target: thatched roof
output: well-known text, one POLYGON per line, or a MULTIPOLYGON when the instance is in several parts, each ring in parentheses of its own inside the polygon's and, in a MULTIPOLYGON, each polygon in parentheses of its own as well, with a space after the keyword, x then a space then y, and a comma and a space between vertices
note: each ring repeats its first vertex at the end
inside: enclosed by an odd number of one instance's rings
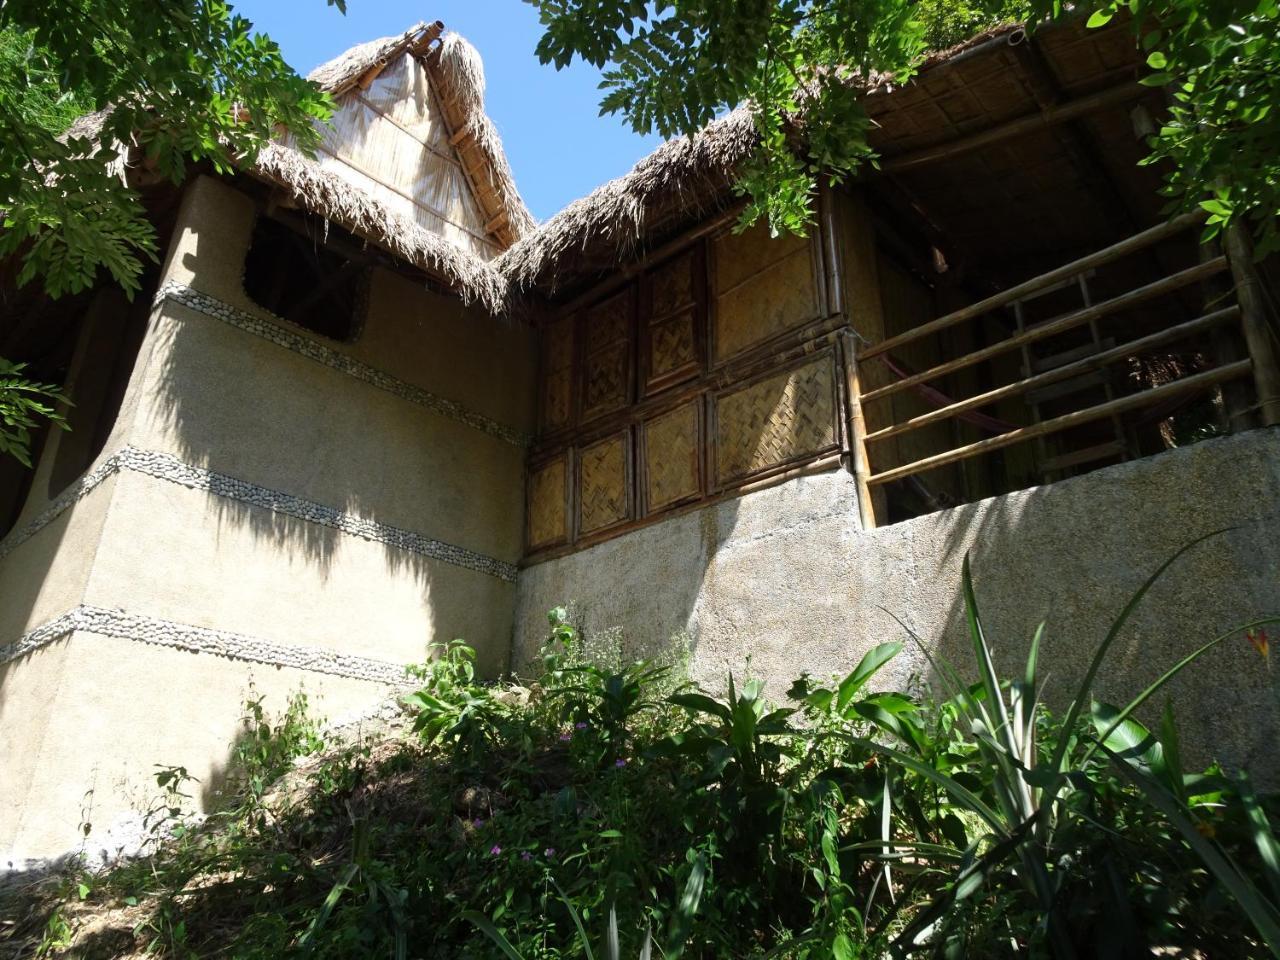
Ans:
POLYGON ((461 161, 476 189, 476 198, 491 221, 503 220, 495 230, 503 248, 531 231, 537 224, 520 195, 496 128, 484 109, 485 81, 482 60, 473 46, 457 33, 445 33, 442 21, 416 23, 402 34, 361 43, 314 69, 307 77, 338 99, 367 83, 370 75, 405 53, 421 54, 450 126, 461 161))
MULTIPOLYGON (((1121 16, 1103 29, 1087 29, 1083 17, 1072 17, 1028 31, 1024 24, 1005 22, 952 47, 929 54, 908 83, 881 75, 860 81, 873 124, 871 144, 887 162, 914 151, 1043 113, 1047 97, 1078 98, 1137 79, 1141 63, 1131 31, 1121 16)), ((681 137, 661 145, 630 172, 574 202, 501 255, 496 264, 512 287, 512 299, 534 291, 544 296, 563 296, 592 282, 731 202, 733 173, 758 142, 749 112, 741 107, 692 138, 681 137)), ((973 225, 981 222, 983 234, 1000 237, 1005 254, 1029 250, 1028 239, 1009 237, 1030 211, 1058 203, 1044 218, 1059 225, 1093 215, 1097 205, 1084 187, 1089 179, 1067 160, 1083 151, 1077 145, 1060 141, 1077 133, 1048 126, 1017 141, 1023 151, 1015 163, 1003 162, 1000 145, 948 164, 935 164, 907 174, 877 175, 897 188, 905 184, 932 215, 944 210, 947 233, 965 237, 962 247, 984 245, 973 225), (979 184, 1001 194, 1001 204, 987 202, 982 210, 970 210, 979 184), (1049 163, 1057 165, 1053 178, 1041 175, 1049 163), (993 210, 1001 210, 1002 226, 993 225, 993 210)), ((1136 179, 1141 146, 1128 129, 1127 108, 1119 103, 1076 126, 1100 125, 1093 137, 1106 147, 1107 175, 1114 176, 1124 197, 1155 201, 1155 193, 1136 179)), ((1062 227, 1040 231, 1045 237, 1063 235, 1062 227)))
POLYGON ((723 205, 736 166, 752 152, 758 140, 749 110, 740 107, 693 136, 666 141, 625 175, 596 188, 590 195, 573 202, 498 258, 498 267, 517 291, 538 287, 553 293, 561 277, 605 267, 628 256, 642 240, 723 205))
POLYGON ((507 283, 495 266, 391 210, 371 196, 297 151, 277 144, 270 144, 260 152, 254 171, 287 188, 299 206, 322 214, 326 218, 367 239, 408 263, 438 275, 458 290, 465 301, 479 303, 495 315, 506 310, 507 283))

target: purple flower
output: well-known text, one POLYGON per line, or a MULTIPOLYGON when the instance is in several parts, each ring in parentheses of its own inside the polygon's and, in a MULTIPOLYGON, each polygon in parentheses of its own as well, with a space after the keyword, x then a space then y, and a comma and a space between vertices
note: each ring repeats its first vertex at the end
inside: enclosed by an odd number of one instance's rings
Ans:
POLYGON ((549 859, 554 858, 557 850, 553 847, 549 847, 544 850, 544 857, 549 859))
POLYGON ((618 758, 615 762, 615 768, 622 768, 626 766, 627 762, 625 758, 618 758))
POLYGON ((572 738, 572 734, 568 733, 564 733, 559 735, 559 740, 562 742, 569 742, 572 738))
POLYGON ((590 725, 586 722, 580 721, 575 724, 575 729, 580 730, 586 730, 590 725))
POLYGON ((502 847, 498 844, 494 844, 491 848, 489 852, 491 856, 496 856, 502 853, 502 847))
POLYGON ((472 822, 473 827, 477 828, 481 828, 485 822, 483 818, 476 817, 472 822))
POLYGON ((521 854, 521 859, 526 862, 532 860, 532 854, 528 851, 523 851, 521 854))

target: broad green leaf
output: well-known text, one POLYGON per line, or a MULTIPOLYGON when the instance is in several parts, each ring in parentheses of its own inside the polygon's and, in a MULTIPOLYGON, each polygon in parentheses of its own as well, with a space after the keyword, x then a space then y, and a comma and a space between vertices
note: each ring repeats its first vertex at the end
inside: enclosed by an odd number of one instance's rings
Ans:
POLYGON ((838 687, 837 710, 844 711, 849 702, 870 679, 877 672, 902 650, 903 643, 894 641, 878 645, 864 655, 855 668, 841 682, 838 687))

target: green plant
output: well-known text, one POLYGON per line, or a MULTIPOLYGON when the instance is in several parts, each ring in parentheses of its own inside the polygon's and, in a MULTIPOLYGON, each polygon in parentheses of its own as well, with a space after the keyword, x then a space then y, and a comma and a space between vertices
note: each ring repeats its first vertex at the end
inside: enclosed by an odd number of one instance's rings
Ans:
POLYGON ((1245 627, 1225 633, 1186 656, 1120 710, 1093 702, 1090 695, 1094 680, 1108 652, 1139 602, 1173 562, 1207 537, 1202 537, 1176 552, 1155 571, 1126 604, 1098 646, 1061 723, 1048 719, 1040 699, 1039 651, 1045 627, 1042 623, 1030 641, 1023 675, 1009 683, 999 680, 993 650, 981 620, 967 556, 962 571, 962 590, 971 643, 981 679, 976 688, 967 687, 948 663, 933 661, 965 726, 969 750, 947 766, 931 763, 906 751, 867 739, 852 738, 855 744, 889 759, 942 788, 955 806, 980 821, 984 829, 961 852, 961 865, 944 891, 896 937, 898 949, 963 939, 949 925, 965 916, 958 906, 980 891, 1008 859, 1018 863, 1014 875, 1036 905, 1036 932, 1056 957, 1073 957, 1079 954, 1064 912, 1065 888, 1079 879, 1062 867, 1063 858, 1089 838, 1093 803, 1108 790, 1096 763, 1097 751, 1129 738, 1138 727, 1130 716, 1183 669, 1245 627), (1089 737, 1081 716, 1090 705, 1097 736, 1089 737))
POLYGON ((0 357, 0 453, 7 453, 29 468, 31 464, 30 453, 31 431, 38 427, 37 418, 43 418, 61 429, 70 429, 64 416, 56 410, 53 404, 71 404, 61 388, 28 380, 24 374, 27 365, 22 363, 14 364, 0 357))
MULTIPOLYGON (((673 920, 661 955, 672 960, 682 955, 688 935, 688 929, 702 896, 706 877, 705 863, 699 858, 695 863, 674 913, 673 920)), ((492 940, 509 960, 523 960, 522 955, 485 915, 471 910, 462 915, 492 940)), ((588 960, 596 960, 580 913, 571 899, 553 877, 551 881, 570 916, 579 936, 583 956, 588 960)), ((608 922, 603 951, 606 960, 621 960, 622 955, 616 908, 611 906, 608 913, 608 922)), ((651 928, 646 926, 641 938, 638 960, 650 960, 655 943, 651 928)))
MULTIPOLYGON (((796 711, 770 708, 759 681, 729 682, 724 696, 683 688, 652 708, 625 713, 626 763, 600 763, 601 735, 566 725, 565 708, 606 709, 581 668, 595 662, 601 678, 625 671, 596 637, 583 639, 556 616, 544 674, 526 685, 479 684, 472 651, 457 642, 411 672, 457 715, 470 698, 490 698, 500 711, 484 722, 483 749, 460 751, 461 739, 417 736, 331 750, 288 774, 287 787, 238 796, 196 828, 174 831, 143 860, 87 881, 83 904, 68 878, 61 912, 38 915, 51 938, 77 948, 83 910, 123 900, 143 911, 136 945, 163 956, 318 957, 378 956, 563 958, 649 955, 807 960, 908 955, 1129 957, 1174 951, 1213 957, 1256 955, 1273 932, 1280 849, 1272 831, 1276 802, 1216 768, 1186 773, 1171 710, 1149 731, 1133 714, 1166 682, 1222 639, 1191 652, 1124 710, 1092 701, 1055 715, 1038 701, 1043 664, 1036 648, 1014 682, 999 676, 967 571, 964 582, 979 680, 967 686, 951 666, 938 662, 946 699, 871 687, 902 645, 880 645, 834 682, 796 681, 796 711), (1048 905, 1031 868, 1042 870, 1054 896, 1048 905)), ((306 739, 263 717, 282 745, 251 752, 263 769, 283 770, 306 739)), ((184 793, 189 776, 175 768, 164 785, 171 795, 184 793)), ((668 678, 643 686, 639 701, 653 702, 668 678)), ((1132 603, 1101 646, 1115 640, 1132 603)))
POLYGON ((491 690, 475 683, 475 651, 460 639, 441 645, 432 645, 429 652, 439 652, 439 656, 423 665, 408 667, 409 675, 425 682, 423 687, 403 698, 403 702, 416 712, 413 728, 428 745, 447 741, 464 754, 475 756, 493 742, 502 721, 508 714, 508 707, 495 698, 491 690))
POLYGON ((299 690, 289 696, 284 713, 274 721, 264 706, 265 696, 251 696, 244 705, 245 712, 241 719, 242 731, 233 748, 228 789, 228 793, 245 803, 260 805, 264 792, 289 769, 297 759, 317 754, 325 749, 325 742, 321 733, 321 721, 311 715, 308 698, 305 692, 299 690))

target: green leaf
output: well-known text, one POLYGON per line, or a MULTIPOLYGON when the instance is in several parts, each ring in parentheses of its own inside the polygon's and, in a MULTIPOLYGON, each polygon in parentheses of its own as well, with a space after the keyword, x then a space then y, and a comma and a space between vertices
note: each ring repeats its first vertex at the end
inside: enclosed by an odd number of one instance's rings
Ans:
POLYGON ((1115 12, 1114 8, 1110 7, 1107 7, 1094 11, 1087 20, 1086 26, 1091 29, 1101 27, 1107 24, 1113 19, 1115 12))
POLYGON ((849 673, 839 685, 836 705, 838 710, 843 712, 850 701, 869 680, 878 671, 902 650, 903 643, 895 641, 878 645, 864 655, 853 671, 849 673))
POLYGON ((1142 790, 1156 807, 1160 809, 1198 855, 1221 884, 1226 887, 1253 924, 1273 954, 1280 957, 1280 911, 1266 899, 1226 852, 1204 837, 1183 810, 1176 799, 1157 783, 1142 774, 1135 767, 1103 748, 1113 760, 1116 769, 1127 779, 1142 790))
POLYGON ((494 942, 509 960, 522 960, 520 955, 506 938, 487 917, 477 911, 463 911, 461 916, 480 930, 494 942))
POLYGON ((666 699, 671 703, 695 712, 706 713, 726 722, 730 721, 730 710, 726 705, 703 694, 694 693, 673 694, 666 699))

